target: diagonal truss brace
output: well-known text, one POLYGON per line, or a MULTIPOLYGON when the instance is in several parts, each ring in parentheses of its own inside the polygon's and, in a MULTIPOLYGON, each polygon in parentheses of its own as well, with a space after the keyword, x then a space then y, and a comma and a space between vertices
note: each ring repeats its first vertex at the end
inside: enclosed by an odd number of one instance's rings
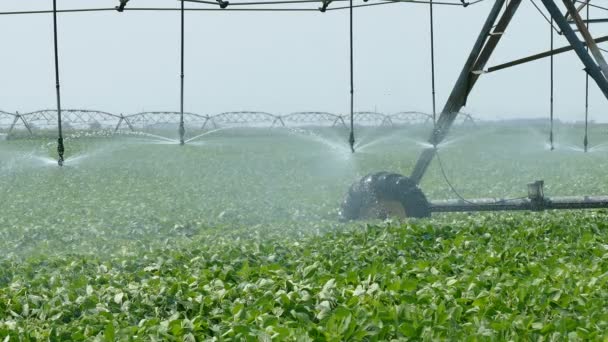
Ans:
POLYGON ((8 134, 10 134, 13 130, 19 120, 21 120, 23 124, 28 131, 30 135, 33 135, 32 131, 30 126, 23 116, 19 114, 19 112, 18 111, 15 115, 14 119, 8 131, 8 134))
POLYGON ((590 50, 592 55, 595 59, 599 66, 605 77, 608 77, 608 64, 605 60, 597 45, 593 39, 577 9, 575 8, 574 3, 569 0, 563 0, 564 3, 575 23, 579 32, 580 32, 588 46, 590 50))
MULTIPOLYGON (((480 76, 473 73, 474 70, 482 70, 504 32, 519 5, 522 0, 514 0, 510 1, 495 28, 494 28, 496 21, 499 16, 505 2, 505 0, 496 0, 484 24, 459 76, 437 121, 437 123, 430 137, 429 141, 433 146, 437 146, 447 135, 460 109, 465 105, 469 93, 480 76)), ((418 160, 410 177, 414 182, 419 183, 435 155, 435 147, 424 149, 418 160)))
MULTIPOLYGON (((556 55, 567 52, 573 50, 573 46, 569 45, 555 49, 532 55, 512 61, 490 67, 483 71, 483 74, 490 73, 508 68, 519 65, 538 60, 549 56, 556 55)), ((608 35, 606 36, 599 37, 593 40, 597 43, 608 42, 608 35)))
MULTIPOLYGON (((421 153, 410 177, 418 185, 435 155, 436 146, 446 137, 459 111, 466 103, 467 97, 480 75, 484 67, 521 2, 517 0, 510 1, 498 22, 492 34, 491 31, 497 18, 504 1, 496 0, 489 15, 451 93, 432 133, 429 142, 435 147, 427 148, 421 153)), ((553 0, 541 0, 585 67, 586 72, 592 77, 608 100, 608 81, 601 69, 585 49, 585 45, 579 39, 553 0)), ((563 0, 570 16, 580 27, 581 20, 577 10, 571 0, 563 0)), ((592 52, 594 46, 598 48, 585 26, 581 32, 592 52)), ((605 63, 601 57, 596 59, 600 64, 605 63)))
MULTIPOLYGON (((583 0, 576 9, 576 13, 580 13, 585 7, 589 5, 590 0, 583 0)), ((564 15, 567 20, 571 20, 570 15, 571 17, 571 13, 568 9, 564 15)))
MULTIPOLYGON (((608 81, 600 68, 586 50, 584 45, 570 26, 565 18, 561 13, 553 0, 541 0, 557 24, 585 67, 585 71, 592 77, 606 98, 608 99, 608 81)), ((583 29, 581 32, 586 40, 589 47, 592 53, 597 46, 591 37, 585 25, 576 25, 583 29)), ((580 18, 573 4, 570 0, 563 0, 575 21, 580 18)), ((600 53, 598 60, 599 63, 606 63, 600 53)), ((605 71, 608 75, 608 70, 605 71)))
POLYGON ((114 133, 116 133, 119 129, 120 128, 123 121, 124 121, 132 132, 134 132, 135 131, 132 125, 126 117, 122 114, 121 113, 120 118, 114 130, 114 133))

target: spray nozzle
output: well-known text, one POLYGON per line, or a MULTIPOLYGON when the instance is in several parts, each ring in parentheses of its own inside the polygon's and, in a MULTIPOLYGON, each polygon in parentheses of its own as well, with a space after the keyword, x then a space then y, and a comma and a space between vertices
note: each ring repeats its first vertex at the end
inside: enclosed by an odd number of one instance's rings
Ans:
POLYGON ((58 164, 59 166, 63 166, 64 162, 64 154, 65 150, 62 137, 59 137, 58 140, 58 144, 57 151, 59 156, 58 160, 58 164))
POLYGON ((180 124, 179 128, 180 140, 180 145, 185 145, 185 138, 184 140, 185 133, 185 129, 183 121, 180 124))
POLYGON ((585 135, 584 140, 584 152, 588 152, 588 139, 587 135, 585 135))

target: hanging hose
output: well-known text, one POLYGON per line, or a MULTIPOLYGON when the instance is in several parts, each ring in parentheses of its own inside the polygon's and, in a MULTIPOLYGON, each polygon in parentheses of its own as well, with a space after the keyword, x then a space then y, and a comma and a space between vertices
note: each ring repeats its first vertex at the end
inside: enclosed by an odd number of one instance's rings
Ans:
POLYGON ((585 89, 586 93, 585 98, 585 119, 584 138, 584 142, 583 140, 584 148, 584 152, 588 152, 588 142, 589 144, 588 137, 588 116, 589 96, 589 76, 590 75, 586 74, 586 85, 585 89))
POLYGON ((64 154, 65 150, 63 140, 62 128, 61 107, 60 87, 59 70, 58 50, 57 15, 57 11, 56 0, 53 0, 53 13, 54 35, 54 44, 55 66, 56 86, 57 104, 58 126, 58 143, 57 147, 58 157, 58 165, 63 167, 64 161, 64 154))
POLYGON ((354 146, 355 144, 354 123, 354 75, 353 38, 353 2, 354 1, 350 0, 350 131, 349 142, 352 154, 355 152, 354 146))
POLYGON ((185 39, 184 34, 184 0, 182 0, 181 3, 181 71, 180 78, 181 82, 180 103, 180 122, 179 127, 180 145, 185 145, 185 141, 184 136, 185 136, 184 117, 184 44, 185 39))
MULTIPOLYGON (((554 149, 554 56, 555 55, 551 54, 550 59, 550 134, 549 138, 550 142, 550 150, 553 151, 554 149)), ((553 51, 554 43, 553 19, 551 19, 550 26, 550 50, 553 51)))
MULTIPOLYGON (((583 143, 584 147, 584 152, 588 152, 588 118, 589 96, 589 75, 590 74, 586 73, 585 92, 585 120, 584 139, 583 143)), ((586 8, 586 20, 587 18, 586 25, 588 31, 589 25, 589 5, 587 5, 586 8)), ((589 50, 589 46, 587 43, 586 47, 587 53, 589 50)))
POLYGON ((433 126, 436 130, 436 102, 435 79, 435 70, 434 47, 434 30, 433 7, 433 0, 430 0, 429 4, 430 12, 430 32, 431 54, 431 72, 432 94, 432 106, 433 126))
MULTIPOLYGON (((451 182, 448 177, 441 158, 439 154, 439 150, 435 147, 435 151, 436 157, 441 174, 445 182, 453 193, 462 201, 468 204, 476 206, 480 204, 467 200, 456 189, 451 182)), ((494 201, 492 204, 496 205, 514 201, 522 200, 528 198, 525 196, 520 197, 510 198, 505 198, 494 201)))

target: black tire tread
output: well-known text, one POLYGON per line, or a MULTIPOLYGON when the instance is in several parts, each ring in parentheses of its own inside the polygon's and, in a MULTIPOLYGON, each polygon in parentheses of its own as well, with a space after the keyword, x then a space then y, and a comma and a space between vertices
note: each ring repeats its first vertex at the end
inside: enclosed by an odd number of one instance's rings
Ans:
POLYGON ((426 197, 419 187, 411 180, 407 177, 396 173, 382 172, 377 172, 365 176, 359 181, 352 184, 341 206, 340 215, 343 220, 353 220, 360 219, 361 212, 367 207, 373 205, 379 200, 384 200, 397 201, 402 204, 407 216, 419 218, 430 217, 430 207, 426 197))

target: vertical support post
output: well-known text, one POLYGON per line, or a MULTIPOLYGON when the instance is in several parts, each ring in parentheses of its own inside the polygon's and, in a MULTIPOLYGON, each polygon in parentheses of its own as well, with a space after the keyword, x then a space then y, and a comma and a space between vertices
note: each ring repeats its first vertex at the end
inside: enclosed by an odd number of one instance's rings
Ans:
POLYGON ((350 2, 350 64, 350 131, 349 142, 352 154, 355 152, 354 146, 355 142, 354 129, 354 69, 353 34, 353 0, 349 0, 350 2))
POLYGON ((180 145, 184 145, 185 143, 184 137, 185 133, 184 120, 184 51, 184 39, 185 41, 184 32, 184 11, 185 13, 184 6, 184 0, 181 0, 181 70, 180 79, 181 83, 180 100, 180 122, 179 127, 180 145))
MULTIPOLYGON (((554 149, 554 56, 552 53, 550 56, 550 133, 549 137, 550 145, 550 150, 553 151, 554 149)), ((551 17, 550 28, 550 51, 553 51, 554 47, 554 37, 553 20, 551 17)))
MULTIPOLYGON (((558 26, 565 36, 583 64, 584 64, 586 72, 592 77, 606 98, 608 99, 608 81, 604 76, 600 68, 586 51, 583 43, 579 39, 566 20, 553 0, 541 0, 558 26)), ((574 15, 571 10, 570 14, 574 15)), ((593 51, 592 46, 591 49, 593 51)))
POLYGON ((432 112, 433 126, 435 129, 436 123, 436 102, 435 79, 435 67, 434 44, 434 28, 433 5, 433 0, 429 0, 430 18, 430 29, 431 65, 431 75, 432 97, 432 112))
MULTIPOLYGON (((583 145, 584 147, 584 152, 588 152, 588 118, 589 96, 589 74, 585 72, 585 129, 583 145)), ((587 18, 586 27, 588 31, 589 25, 589 7, 591 6, 587 6, 586 9, 586 20, 587 18)), ((586 50, 588 54, 589 52, 589 45, 587 44, 586 50)))
POLYGON ((434 147, 428 148, 423 151, 418 160, 410 177, 418 185, 435 155, 435 151, 436 147, 447 135, 460 109, 465 105, 468 94, 474 85, 478 77, 471 73, 484 67, 506 27, 522 0, 514 0, 509 3, 495 30, 499 34, 490 36, 490 33, 500 13, 505 0, 496 0, 486 20, 455 84, 445 105, 429 140, 434 147))
POLYGON ((54 44, 55 66, 56 89, 57 103, 58 137, 58 144, 57 148, 58 156, 58 165, 63 167, 64 159, 64 154, 65 150, 63 140, 62 124, 61 113, 61 99, 60 88, 59 67, 58 46, 57 13, 57 9, 56 0, 53 0, 53 14, 54 36, 54 44))

